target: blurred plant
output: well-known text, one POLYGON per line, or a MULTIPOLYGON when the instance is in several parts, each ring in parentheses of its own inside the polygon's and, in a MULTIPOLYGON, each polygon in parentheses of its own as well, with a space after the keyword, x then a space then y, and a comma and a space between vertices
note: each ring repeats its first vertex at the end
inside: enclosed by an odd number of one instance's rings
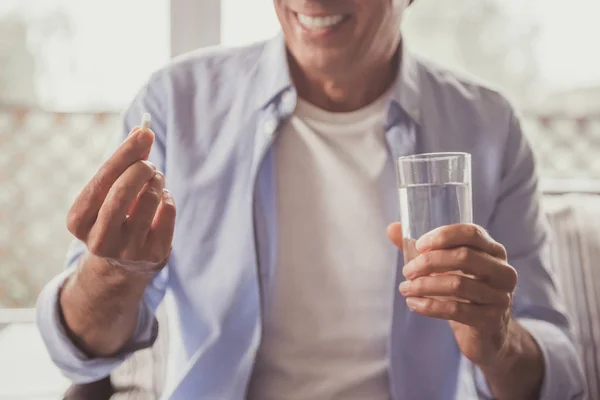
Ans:
POLYGON ((534 102, 537 94, 539 67, 535 51, 538 29, 535 19, 527 15, 528 8, 516 1, 496 0, 419 0, 410 12, 405 33, 415 52, 442 64, 474 75, 500 89, 520 107, 534 102))
POLYGON ((461 5, 464 10, 455 28, 458 42, 458 48, 464 62, 473 73, 490 82, 498 82, 515 103, 522 107, 535 103, 537 99, 540 72, 539 63, 535 50, 539 36, 539 28, 533 19, 527 17, 526 11, 527 7, 521 6, 518 14, 511 12, 505 1, 499 0, 462 0, 461 5))
POLYGON ((39 102, 39 78, 48 71, 60 56, 54 51, 57 43, 69 43, 69 39, 72 38, 69 20, 66 14, 57 8, 41 13, 32 13, 30 7, 23 6, 0 16, 0 80, 0 104, 26 106, 36 106, 39 102))
POLYGON ((36 61, 33 54, 27 45, 27 25, 20 14, 16 13, 10 13, 0 17, 0 67, 0 104, 7 104, 28 105, 35 102, 35 67, 36 61))

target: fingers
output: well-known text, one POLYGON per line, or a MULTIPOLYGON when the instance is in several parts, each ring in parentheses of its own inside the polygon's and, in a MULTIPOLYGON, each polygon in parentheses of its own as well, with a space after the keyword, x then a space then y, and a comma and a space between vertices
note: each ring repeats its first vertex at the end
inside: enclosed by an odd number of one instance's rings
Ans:
POLYGON ((403 249, 403 244, 402 227, 401 223, 393 223, 388 226, 387 231, 387 235, 394 245, 396 245, 399 249, 403 249))
POLYGON ((507 312, 505 309, 499 307, 452 301, 440 300, 418 297, 411 297, 407 298, 407 306, 413 311, 428 317, 453 321, 478 328, 490 329, 489 325, 494 323, 494 321, 501 320, 500 316, 507 312))
POLYGON ((173 237, 176 218, 176 207, 171 193, 167 190, 163 190, 162 198, 152 224, 151 229, 148 235, 146 246, 151 248, 156 252, 161 253, 163 258, 167 256, 170 250, 173 237))
POLYGON ((388 226, 387 231, 388 237, 397 248, 402 250, 406 263, 419 255, 416 249, 416 240, 409 238, 403 238, 402 229, 402 225, 399 223, 393 223, 388 226))
POLYGON ((131 165, 139 160, 143 160, 147 159, 150 153, 152 145, 154 141, 154 134, 150 129, 145 130, 139 127, 135 127, 128 137, 117 149, 113 154, 103 165, 100 169, 98 175, 98 179, 114 183, 119 176, 131 165))
POLYGON ((499 307, 508 308, 511 302, 511 297, 510 293, 501 291, 493 288, 481 282, 468 277, 455 274, 440 275, 421 277, 414 280, 402 282, 399 289, 402 294, 407 297, 451 297, 466 300, 474 304, 487 305, 491 305, 499 307))
POLYGON ((456 224, 441 227, 433 230, 422 236, 417 242, 417 250, 421 253, 432 250, 447 249, 462 246, 467 246, 484 252, 501 259, 506 260, 507 256, 505 248, 500 244, 492 239, 484 229, 474 224, 456 224))
POLYGON ((83 189, 75 201, 68 215, 67 227, 76 237, 83 239, 92 227, 100 209, 112 186, 123 173, 133 164, 137 161, 147 159, 151 149, 154 138, 154 134, 149 130, 144 130, 137 128, 132 131, 128 138, 124 141, 110 158, 106 161, 89 183, 83 189))
POLYGON ((436 274, 454 271, 460 271, 467 275, 471 275, 484 282, 494 288, 512 293, 517 283, 517 271, 505 262, 486 253, 467 247, 460 247, 447 250, 435 250, 424 253, 415 258, 403 267, 403 275, 409 280, 414 280, 420 277, 429 275, 433 273, 436 274))
POLYGON ((160 172, 156 172, 153 178, 145 184, 138 196, 132 208, 131 213, 127 219, 125 228, 128 234, 129 240, 128 247, 135 251, 143 248, 154 219, 155 214, 162 198, 164 183, 164 177, 160 172))
POLYGON ((147 137, 143 140, 149 140, 149 138, 151 138, 150 145, 147 149, 147 151, 144 151, 142 154, 141 160, 148 160, 152 146, 154 142, 155 136, 154 132, 150 129, 149 128, 145 129, 143 128, 145 127, 137 126, 132 129, 132 130, 129 135, 129 136, 138 135, 144 135, 147 137), (137 131, 144 131, 143 133, 137 131))
MULTIPOLYGON (((99 211, 97 219, 90 233, 90 237, 88 240, 88 247, 92 246, 99 252, 95 255, 106 256, 114 256, 110 254, 103 254, 107 251, 114 248, 110 239, 119 236, 126 218, 126 214, 139 193, 146 183, 156 175, 156 169, 152 164, 146 161, 138 161, 126 170, 117 180, 112 186, 106 198, 99 211)), ((122 247, 126 243, 120 243, 122 247)))

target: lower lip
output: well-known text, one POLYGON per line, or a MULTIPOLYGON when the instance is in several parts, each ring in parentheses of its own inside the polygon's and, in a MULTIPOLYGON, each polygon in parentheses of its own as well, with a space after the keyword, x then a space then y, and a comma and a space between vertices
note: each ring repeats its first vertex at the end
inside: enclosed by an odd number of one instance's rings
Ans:
POLYGON ((296 22, 303 34, 307 35, 313 38, 321 38, 329 36, 340 30, 343 26, 347 24, 350 18, 347 15, 344 19, 338 23, 332 26, 318 29, 310 29, 305 26, 299 21, 297 12, 293 14, 296 22))

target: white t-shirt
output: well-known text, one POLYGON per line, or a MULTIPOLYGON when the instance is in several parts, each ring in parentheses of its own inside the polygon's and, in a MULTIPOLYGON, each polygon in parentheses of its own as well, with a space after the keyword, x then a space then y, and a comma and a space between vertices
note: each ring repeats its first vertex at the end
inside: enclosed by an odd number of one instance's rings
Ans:
POLYGON ((383 127, 388 96, 384 97, 363 109, 350 113, 330 113, 299 99, 296 111, 282 129, 276 143, 276 157, 278 208, 278 261, 270 286, 269 300, 265 314, 262 340, 250 386, 248 398, 252 400, 310 400, 314 399, 375 400, 389 399, 387 343, 391 329, 396 250, 386 237, 387 221, 384 214, 383 187, 395 184, 393 169, 390 165, 383 127))

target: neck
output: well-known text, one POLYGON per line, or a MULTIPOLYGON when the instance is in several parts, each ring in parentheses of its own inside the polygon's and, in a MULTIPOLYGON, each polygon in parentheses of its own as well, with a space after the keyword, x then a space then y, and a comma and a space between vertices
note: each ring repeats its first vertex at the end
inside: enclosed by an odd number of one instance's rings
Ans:
POLYGON ((393 84, 396 79, 398 72, 399 59, 401 51, 397 50, 379 63, 371 64, 346 75, 330 75, 312 72, 302 69, 290 55, 290 73, 300 97, 318 107, 331 112, 351 112, 362 108, 372 103, 385 93, 393 84))

